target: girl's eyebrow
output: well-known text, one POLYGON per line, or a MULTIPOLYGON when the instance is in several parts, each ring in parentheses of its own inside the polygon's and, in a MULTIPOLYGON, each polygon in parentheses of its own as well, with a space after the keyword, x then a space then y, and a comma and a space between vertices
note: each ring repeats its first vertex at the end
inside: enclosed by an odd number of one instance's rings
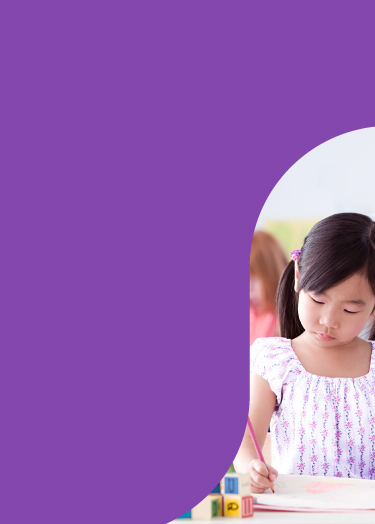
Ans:
POLYGON ((347 301, 348 303, 355 304, 361 306, 365 306, 366 304, 367 303, 362 300, 351 300, 347 301))

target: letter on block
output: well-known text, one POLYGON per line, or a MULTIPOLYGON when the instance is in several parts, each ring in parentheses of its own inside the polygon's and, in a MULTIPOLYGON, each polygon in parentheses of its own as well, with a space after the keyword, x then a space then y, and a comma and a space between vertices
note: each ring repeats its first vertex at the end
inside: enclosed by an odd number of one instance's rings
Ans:
POLYGON ((224 516, 224 496, 220 494, 212 493, 208 495, 210 497, 217 498, 219 502, 219 516, 224 516))
POLYGON ((251 483, 249 474, 238 474, 232 473, 234 474, 229 474, 225 475, 224 480, 224 489, 225 495, 231 495, 250 496, 250 487, 251 483))
POLYGON ((191 510, 191 518, 197 520, 210 520, 213 518, 220 516, 220 497, 216 497, 212 495, 209 495, 200 503, 191 510))
POLYGON ((224 501, 224 516, 233 517, 238 517, 242 518, 249 517, 253 515, 253 496, 247 496, 243 497, 234 495, 232 496, 225 496, 224 501))
POLYGON ((179 517, 176 518, 181 519, 187 518, 191 519, 191 510, 187 511, 186 513, 179 517))

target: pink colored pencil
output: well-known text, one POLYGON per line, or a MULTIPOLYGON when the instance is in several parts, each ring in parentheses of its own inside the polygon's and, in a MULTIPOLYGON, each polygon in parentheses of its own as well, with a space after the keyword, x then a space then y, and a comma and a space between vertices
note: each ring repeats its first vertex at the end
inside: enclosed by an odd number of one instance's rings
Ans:
MULTIPOLYGON (((254 446, 260 460, 267 466, 260 447, 258 442, 253 428, 249 417, 248 416, 247 424, 254 446)), ((274 494, 274 490, 272 487, 271 489, 274 494)))

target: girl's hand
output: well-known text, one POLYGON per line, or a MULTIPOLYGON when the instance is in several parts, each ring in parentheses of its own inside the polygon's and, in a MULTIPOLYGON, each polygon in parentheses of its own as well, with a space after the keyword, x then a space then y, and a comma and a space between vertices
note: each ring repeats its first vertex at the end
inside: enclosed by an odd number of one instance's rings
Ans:
POLYGON ((263 493, 267 489, 273 487, 278 474, 277 470, 271 466, 267 465, 267 467, 260 459, 252 459, 248 466, 248 472, 250 473, 251 481, 251 492, 257 494, 263 493))

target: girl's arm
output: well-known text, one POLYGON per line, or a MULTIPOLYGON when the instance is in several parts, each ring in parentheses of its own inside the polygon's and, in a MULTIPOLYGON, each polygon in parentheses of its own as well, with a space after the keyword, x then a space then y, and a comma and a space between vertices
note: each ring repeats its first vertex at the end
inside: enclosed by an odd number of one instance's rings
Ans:
MULTIPOLYGON (((250 405, 249 416, 260 446, 262 449, 264 444, 271 418, 276 402, 276 396, 265 379, 261 377, 256 373, 252 373, 250 379, 250 405)), ((253 487, 258 487, 262 490, 266 489, 271 486, 272 482, 268 480, 268 472, 262 467, 255 449, 250 435, 246 427, 245 434, 241 445, 233 464, 237 473, 250 473, 252 477, 252 483, 253 487)), ((274 468, 270 468, 273 473, 277 476, 277 472, 274 468)))

